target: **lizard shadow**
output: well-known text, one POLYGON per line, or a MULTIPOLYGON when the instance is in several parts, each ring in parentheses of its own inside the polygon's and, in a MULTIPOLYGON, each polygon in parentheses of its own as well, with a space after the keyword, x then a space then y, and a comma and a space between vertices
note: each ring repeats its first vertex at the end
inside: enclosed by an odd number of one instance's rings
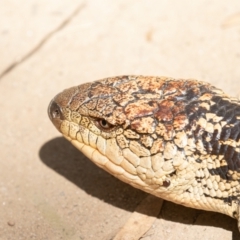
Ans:
MULTIPOLYGON (((147 195, 147 194, 122 182, 96 166, 66 140, 62 136, 49 141, 43 145, 39 151, 40 158, 43 163, 70 181, 90 195, 110 204, 114 206, 128 211, 133 212, 137 206, 147 195)), ((164 201, 164 205, 158 218, 173 222, 178 222, 187 225, 196 224, 194 225, 212 226, 225 229, 232 232, 232 240, 240 239, 240 235, 237 228, 236 220, 222 214, 198 210, 184 207, 170 202, 164 201)))

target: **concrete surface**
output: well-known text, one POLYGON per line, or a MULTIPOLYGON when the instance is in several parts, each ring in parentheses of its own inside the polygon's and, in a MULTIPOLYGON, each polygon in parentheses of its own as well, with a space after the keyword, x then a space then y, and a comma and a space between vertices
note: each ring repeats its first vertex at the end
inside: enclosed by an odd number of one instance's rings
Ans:
MULTIPOLYGON (((1 128, 0 149, 0 239, 112 239, 137 207, 137 205, 148 195, 117 180, 94 165, 58 134, 48 119, 46 110, 49 102, 54 95, 65 88, 108 76, 127 74, 162 75, 183 78, 195 78, 207 81, 223 89, 232 96, 239 96, 240 64, 240 1, 232 0, 231 4, 224 0, 201 0, 189 1, 168 0, 156 1, 134 0, 130 1, 124 0, 112 1, 108 0, 70 1, 24 0, 26 1, 2 0, 0 11, 0 50, 1 54, 0 69, 0 107, 1 111, 0 124, 1 128)), ((162 210, 152 227, 141 239, 147 240, 154 239, 180 240, 219 239, 240 239, 235 220, 220 214, 190 209, 170 203, 164 202, 162 210)))

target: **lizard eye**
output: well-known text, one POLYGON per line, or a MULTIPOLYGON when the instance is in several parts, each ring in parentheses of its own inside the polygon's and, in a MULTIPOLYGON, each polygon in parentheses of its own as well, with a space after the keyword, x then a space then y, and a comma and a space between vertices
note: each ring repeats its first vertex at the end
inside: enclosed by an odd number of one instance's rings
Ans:
POLYGON ((103 131, 106 130, 104 131, 109 130, 110 130, 115 126, 111 124, 104 119, 99 119, 95 122, 97 122, 97 126, 103 130, 103 131))

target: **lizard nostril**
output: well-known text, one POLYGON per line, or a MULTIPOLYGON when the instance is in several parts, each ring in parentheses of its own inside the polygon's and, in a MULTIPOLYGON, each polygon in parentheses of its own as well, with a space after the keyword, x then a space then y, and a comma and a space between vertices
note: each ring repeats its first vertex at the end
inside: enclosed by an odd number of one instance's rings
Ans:
POLYGON ((53 100, 52 100, 49 105, 48 110, 48 115, 50 119, 54 125, 58 130, 59 131, 61 132, 60 127, 61 129, 61 124, 64 119, 64 116, 62 112, 62 108, 53 100))
POLYGON ((58 118, 60 115, 60 111, 57 109, 53 111, 52 114, 54 118, 58 118))
POLYGON ((48 110, 49 119, 50 118, 52 120, 56 119, 60 119, 63 120, 63 116, 61 108, 53 99, 49 105, 48 110))

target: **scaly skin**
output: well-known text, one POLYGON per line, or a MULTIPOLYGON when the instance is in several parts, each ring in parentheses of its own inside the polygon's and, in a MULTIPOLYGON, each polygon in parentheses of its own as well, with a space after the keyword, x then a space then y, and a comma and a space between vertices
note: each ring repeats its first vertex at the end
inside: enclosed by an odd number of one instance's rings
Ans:
POLYGON ((221 212, 239 220, 240 175, 240 102, 236 99, 229 97, 220 90, 207 83, 194 80, 179 80, 163 77, 125 76, 120 76, 84 84, 66 90, 56 96, 49 105, 49 117, 58 130, 93 162, 119 179, 135 187, 167 200, 189 207, 212 211, 221 212))

